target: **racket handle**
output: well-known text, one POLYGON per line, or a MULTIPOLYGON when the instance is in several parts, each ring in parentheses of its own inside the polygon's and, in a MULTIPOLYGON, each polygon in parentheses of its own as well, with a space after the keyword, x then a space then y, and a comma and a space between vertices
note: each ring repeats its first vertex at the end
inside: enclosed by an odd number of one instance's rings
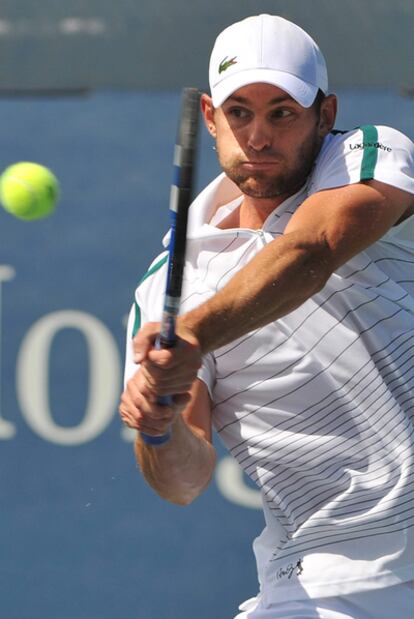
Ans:
MULTIPOLYGON (((142 439, 146 444, 155 445, 160 445, 165 443, 169 441, 171 437, 171 431, 169 431, 162 435, 155 436, 146 434, 147 433, 140 432, 142 439)), ((168 395, 166 396, 159 396, 157 399, 157 403, 162 406, 168 406, 172 404, 172 397, 168 395)))
POLYGON ((167 432, 166 434, 162 435, 154 436, 146 434, 147 433, 140 432, 140 435, 143 441, 147 444, 156 446, 161 445, 169 441, 171 437, 171 432, 167 432))
MULTIPOLYGON (((169 431, 162 435, 155 436, 140 432, 141 437, 143 441, 147 444, 152 445, 161 445, 169 441, 171 437, 171 432, 169 431)), ((175 341, 174 327, 172 327, 172 331, 170 331, 169 335, 169 339, 162 340, 162 337, 158 337, 155 344, 155 349, 167 348, 172 347, 175 341)), ((157 403, 162 406, 170 406, 172 403, 172 396, 168 395, 164 396, 159 396, 157 399, 157 403)))
MULTIPOLYGON (((169 431, 162 435, 155 436, 146 434, 147 433, 140 432, 142 439, 146 444, 153 445, 161 445, 169 441, 171 437, 171 431, 169 431)), ((157 400, 157 404, 164 406, 168 406, 172 404, 172 397, 168 395, 166 396, 159 396, 157 400)))

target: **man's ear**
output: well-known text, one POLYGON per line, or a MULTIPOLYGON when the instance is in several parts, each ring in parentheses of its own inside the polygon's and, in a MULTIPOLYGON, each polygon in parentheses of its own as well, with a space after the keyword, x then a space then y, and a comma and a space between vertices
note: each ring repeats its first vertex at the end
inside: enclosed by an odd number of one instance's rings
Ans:
POLYGON ((201 109, 206 127, 210 134, 215 140, 216 137, 216 127, 214 117, 214 108, 211 97, 204 93, 201 97, 201 109))
POLYGON ((321 137, 325 137, 334 127, 337 111, 337 99, 335 95, 332 94, 325 97, 325 98, 321 104, 319 128, 321 137))

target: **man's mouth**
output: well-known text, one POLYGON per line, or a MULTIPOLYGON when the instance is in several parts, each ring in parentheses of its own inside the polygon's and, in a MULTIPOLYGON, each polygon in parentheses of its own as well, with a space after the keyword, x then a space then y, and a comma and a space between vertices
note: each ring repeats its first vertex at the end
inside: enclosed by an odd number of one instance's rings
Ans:
POLYGON ((273 167, 279 164, 279 161, 273 160, 275 161, 249 161, 241 162, 241 166, 244 168, 251 169, 255 169, 273 167))

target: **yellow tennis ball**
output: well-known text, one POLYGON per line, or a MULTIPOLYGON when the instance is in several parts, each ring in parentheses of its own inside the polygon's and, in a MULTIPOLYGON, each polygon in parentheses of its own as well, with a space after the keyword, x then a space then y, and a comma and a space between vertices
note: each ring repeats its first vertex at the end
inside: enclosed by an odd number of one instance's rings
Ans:
POLYGON ((32 220, 44 218, 53 213, 59 197, 59 184, 53 173, 43 165, 29 162, 20 162, 7 167, 0 178, 0 199, 6 211, 23 220, 32 220))

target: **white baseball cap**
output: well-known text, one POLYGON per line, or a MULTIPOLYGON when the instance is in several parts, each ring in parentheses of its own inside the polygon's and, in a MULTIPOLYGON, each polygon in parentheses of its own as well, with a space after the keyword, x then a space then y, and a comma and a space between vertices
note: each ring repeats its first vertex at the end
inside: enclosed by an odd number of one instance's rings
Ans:
POLYGON ((263 14, 244 19, 226 28, 216 39, 210 59, 209 78, 213 104, 217 109, 233 93, 240 88, 249 84, 262 82, 277 86, 286 92, 301 105, 307 108, 312 105, 319 89, 328 94, 328 78, 325 60, 317 44, 303 29, 282 17, 263 14))

